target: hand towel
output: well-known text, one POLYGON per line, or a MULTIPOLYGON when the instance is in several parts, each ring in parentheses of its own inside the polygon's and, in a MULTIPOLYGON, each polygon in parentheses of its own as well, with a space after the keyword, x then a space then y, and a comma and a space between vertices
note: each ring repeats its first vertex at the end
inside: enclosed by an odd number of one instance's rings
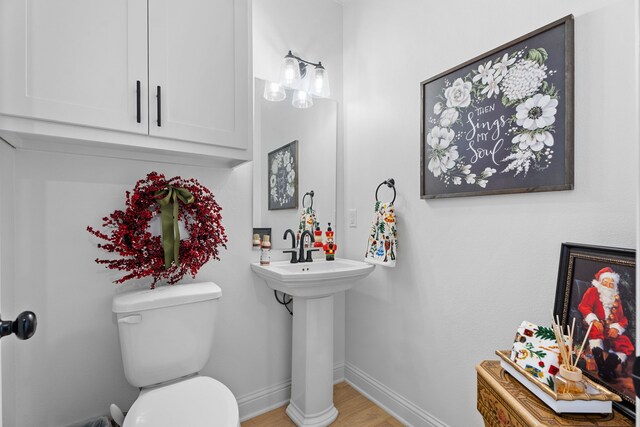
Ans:
POLYGON ((301 211, 300 221, 299 226, 299 231, 301 234, 304 230, 308 230, 313 233, 314 229, 314 226, 317 221, 315 210, 311 207, 303 207, 301 211))
POLYGON ((374 216, 368 240, 367 249, 364 260, 366 262, 391 267, 395 267, 397 250, 397 233, 396 220, 393 203, 376 201, 374 207, 374 216))

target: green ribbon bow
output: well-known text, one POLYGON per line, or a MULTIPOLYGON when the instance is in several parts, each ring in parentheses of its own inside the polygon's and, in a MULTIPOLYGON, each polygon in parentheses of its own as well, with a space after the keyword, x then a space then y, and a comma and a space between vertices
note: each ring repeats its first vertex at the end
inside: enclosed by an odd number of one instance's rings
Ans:
POLYGON ((180 237, 178 215, 179 217, 179 200, 184 204, 189 204, 194 202, 195 198, 188 190, 168 185, 165 189, 157 191, 155 195, 157 202, 160 206, 161 210, 162 236, 165 265, 166 270, 170 268, 173 260, 178 267, 179 263, 179 251, 180 237))

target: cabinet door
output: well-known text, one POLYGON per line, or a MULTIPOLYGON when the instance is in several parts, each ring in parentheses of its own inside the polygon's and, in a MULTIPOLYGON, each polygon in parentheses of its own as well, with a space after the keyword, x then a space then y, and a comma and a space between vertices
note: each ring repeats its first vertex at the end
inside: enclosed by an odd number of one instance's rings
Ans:
POLYGON ((152 135, 242 149, 246 149, 248 145, 250 69, 249 53, 250 27, 248 0, 155 0, 149 2, 149 90, 150 120, 149 133, 152 135))
POLYGON ((147 91, 147 0, 0 0, 0 114, 32 118, 148 134, 147 91), (140 123, 137 121, 137 81, 140 81, 140 123))

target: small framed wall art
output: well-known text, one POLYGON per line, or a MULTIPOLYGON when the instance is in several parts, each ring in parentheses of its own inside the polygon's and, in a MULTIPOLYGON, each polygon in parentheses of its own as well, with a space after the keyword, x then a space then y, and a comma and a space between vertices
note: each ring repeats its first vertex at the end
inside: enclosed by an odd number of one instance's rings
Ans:
POLYGON ((571 326, 575 320, 574 351, 578 351, 583 342, 585 347, 577 364, 586 376, 623 398, 621 403, 613 402, 615 408, 635 419, 636 397, 633 385, 632 370, 635 357, 635 341, 637 332, 636 317, 636 267, 635 250, 568 243, 563 243, 561 250, 554 314, 558 316, 563 327, 571 326))
POLYGON ((430 199, 439 198, 573 189, 573 15, 563 18, 424 81, 421 86, 421 198, 430 199))
POLYGON ((268 210, 297 209, 298 205, 298 141, 296 140, 276 149, 268 154, 267 170, 268 194, 268 210))

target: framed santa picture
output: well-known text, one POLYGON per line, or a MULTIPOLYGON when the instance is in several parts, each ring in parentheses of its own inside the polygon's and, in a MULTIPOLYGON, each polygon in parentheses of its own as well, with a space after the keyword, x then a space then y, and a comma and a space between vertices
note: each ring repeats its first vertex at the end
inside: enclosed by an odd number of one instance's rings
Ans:
POLYGON ((601 384, 622 398, 622 403, 614 403, 615 408, 635 419, 635 394, 633 385, 632 370, 635 358, 636 326, 636 280, 635 250, 570 243, 562 243, 554 315, 560 318, 561 325, 571 326, 575 318, 574 350, 577 353, 582 342, 586 343, 577 366, 591 379, 601 384))

